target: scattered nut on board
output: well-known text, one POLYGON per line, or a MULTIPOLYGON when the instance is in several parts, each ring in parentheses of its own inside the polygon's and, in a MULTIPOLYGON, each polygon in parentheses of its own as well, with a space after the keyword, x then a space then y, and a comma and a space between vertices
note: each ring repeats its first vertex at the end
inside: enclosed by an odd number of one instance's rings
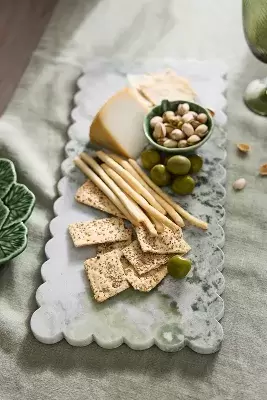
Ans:
POLYGON ((236 190, 240 190, 244 189, 244 188, 246 185, 246 180, 244 178, 240 178, 236 180, 233 184, 233 188, 236 190))
POLYGON ((251 148, 250 145, 249 145, 245 143, 239 143, 241 144, 237 144, 237 147, 239 151, 245 153, 249 152, 251 148))
POLYGON ((262 164, 260 167, 259 171, 260 175, 265 176, 267 175, 267 164, 262 164))
POLYGON ((215 110, 214 109, 209 107, 208 109, 207 107, 207 109, 212 117, 216 116, 215 115, 215 110))

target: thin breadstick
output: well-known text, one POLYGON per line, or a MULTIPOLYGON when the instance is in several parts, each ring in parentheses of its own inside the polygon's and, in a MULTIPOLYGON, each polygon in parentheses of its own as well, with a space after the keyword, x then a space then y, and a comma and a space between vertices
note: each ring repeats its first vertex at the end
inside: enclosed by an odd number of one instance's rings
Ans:
MULTIPOLYGON (((135 203, 132 199, 126 195, 125 195, 128 199, 129 201, 133 203, 132 205, 136 210, 137 214, 140 215, 140 218, 145 226, 148 230, 151 236, 157 236, 158 231, 159 232, 161 232, 164 230, 164 226, 158 221, 153 222, 153 224, 148 217, 144 212, 139 206, 139 205, 135 203), (156 230, 155 228, 156 225, 156 230)), ((107 174, 109 180, 111 180, 117 187, 116 182, 115 184, 107 174)), ((102 169, 104 165, 103 163, 102 166, 100 168, 102 169)), ((103 168, 103 172, 106 174, 106 173, 103 168)), ((119 190, 121 189, 118 186, 119 190)))
POLYGON ((124 165, 122 163, 125 161, 127 161, 121 157, 116 154, 112 153, 107 154, 115 161, 122 166, 124 165))
POLYGON ((146 200, 129 185, 125 182, 123 178, 112 169, 108 166, 106 164, 102 164, 102 167, 107 173, 125 193, 129 196, 138 204, 149 214, 170 228, 171 230, 176 231, 180 228, 172 221, 150 205, 146 200))
POLYGON ((184 227, 184 222, 183 220, 174 208, 168 203, 158 194, 151 188, 135 170, 131 165, 129 162, 114 154, 111 154, 110 157, 115 161, 118 163, 132 175, 137 180, 150 192, 159 204, 163 207, 173 220, 175 223, 181 227, 184 227))
POLYGON ((148 203, 164 215, 166 215, 166 211, 165 210, 154 198, 133 176, 110 157, 102 151, 97 151, 96 153, 98 157, 124 179, 132 188, 144 198, 146 199, 148 203))
POLYGON ((138 226, 143 220, 140 214, 134 205, 133 201, 126 196, 121 190, 112 180, 92 157, 85 153, 81 153, 80 158, 90 166, 99 177, 102 183, 102 180, 117 198, 121 204, 124 210, 123 214, 124 214, 129 221, 133 223, 133 225, 138 226))
POLYGON ((178 204, 176 203, 165 193, 157 186, 154 183, 143 171, 135 160, 131 159, 128 160, 131 165, 138 173, 151 188, 156 192, 168 203, 183 217, 187 220, 193 225, 198 227, 204 230, 208 230, 208 224, 205 222, 193 216, 185 210, 178 204))
POLYGON ((164 231, 164 225, 162 223, 152 216, 150 216, 151 221, 152 221, 155 226, 158 233, 160 233, 164 231))
POLYGON ((151 222, 140 207, 130 198, 123 192, 121 190, 116 184, 106 173, 96 161, 90 156, 86 153, 82 152, 80 156, 82 160, 86 162, 99 176, 119 198, 124 205, 130 207, 135 216, 136 222, 134 219, 134 225, 139 226, 139 221, 144 223, 144 224, 152 236, 157 236, 157 231, 151 222))
POLYGON ((157 236, 158 232, 157 228, 155 228, 155 227, 148 217, 144 214, 145 217, 143 223, 148 230, 151 236, 157 236))
POLYGON ((77 156, 74 160, 74 164, 96 185, 109 199, 122 213, 133 225, 138 226, 139 224, 138 219, 137 219, 131 215, 118 198, 106 184, 79 158, 77 156))
MULTIPOLYGON (((119 156, 115 154, 109 154, 110 157, 119 164, 132 175, 135 179, 139 181, 142 186, 151 193, 151 194, 173 219, 175 223, 181 227, 184 227, 184 223, 182 219, 178 213, 161 197, 150 187, 147 184, 135 170, 129 163, 128 161, 119 156)), ((151 219, 155 225, 158 232, 162 232, 164 230, 164 226, 159 224, 159 221, 156 220, 152 218, 151 219)))
MULTIPOLYGON (((157 236, 157 231, 154 226, 149 219, 142 209, 140 208, 138 204, 134 202, 131 198, 126 195, 126 196, 136 211, 137 215, 139 215, 142 222, 146 227, 148 230, 151 236, 157 236)), ((116 185, 115 182, 114 185, 116 185)))
MULTIPOLYGON (((152 190, 142 179, 138 173, 135 170, 129 163, 128 161, 119 156, 115 154, 109 154, 110 157, 119 164, 125 169, 137 180, 141 183, 142 180, 142 185, 148 190, 152 190)), ((161 196, 156 195, 159 197, 161 196)))

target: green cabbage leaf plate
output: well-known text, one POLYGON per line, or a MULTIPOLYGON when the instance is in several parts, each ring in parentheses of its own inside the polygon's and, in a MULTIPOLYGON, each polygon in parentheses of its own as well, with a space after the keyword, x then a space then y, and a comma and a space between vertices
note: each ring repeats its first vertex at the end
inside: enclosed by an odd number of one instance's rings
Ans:
POLYGON ((35 202, 35 196, 25 185, 18 183, 14 165, 9 159, 0 158, 0 265, 10 260, 22 252, 27 247, 28 233, 27 228, 24 223, 31 215, 35 202))

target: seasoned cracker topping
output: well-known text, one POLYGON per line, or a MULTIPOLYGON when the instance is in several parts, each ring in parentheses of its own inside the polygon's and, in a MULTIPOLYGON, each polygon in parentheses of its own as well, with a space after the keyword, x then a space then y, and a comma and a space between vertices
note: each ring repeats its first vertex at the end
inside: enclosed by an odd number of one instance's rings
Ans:
POLYGON ((132 238, 129 239, 125 241, 111 243, 107 243, 99 244, 97 247, 97 254, 104 254, 111 251, 116 250, 121 250, 125 248, 127 246, 129 246, 132 241, 132 238))
POLYGON ((185 254, 191 249, 189 245, 184 241, 181 229, 174 233, 169 228, 165 227, 164 232, 160 233, 155 237, 153 237, 141 226, 136 228, 137 237, 140 245, 143 251, 146 252, 161 254, 171 254, 176 253, 181 254, 185 254))
POLYGON ((113 251, 105 254, 99 255, 94 258, 86 260, 84 264, 85 270, 91 286, 95 298, 98 302, 102 302, 113 296, 114 296, 128 288, 129 286, 120 260, 121 256, 121 252, 118 249, 113 251))
POLYGON ((121 261, 125 272, 126 278, 133 288, 140 291, 144 292, 148 292, 157 286, 167 274, 167 269, 166 265, 163 266, 148 272, 140 277, 132 265, 123 257, 122 257, 121 261))
POLYGON ((108 218, 87 222, 82 222, 74 223, 69 225, 69 231, 75 246, 78 247, 95 244, 110 242, 121 241, 125 241, 130 239, 132 234, 131 230, 125 227, 122 219, 113 217, 115 218, 108 218))
POLYGON ((88 180, 78 189, 76 193, 75 198, 78 202, 95 208, 121 218, 125 218, 120 211, 108 198, 94 183, 88 180))
POLYGON ((122 252, 124 256, 135 269, 139 275, 144 274, 154 269, 167 263, 167 262, 170 257, 169 255, 164 255, 152 253, 144 253, 141 248, 139 242, 136 240, 128 246, 123 249, 122 252))

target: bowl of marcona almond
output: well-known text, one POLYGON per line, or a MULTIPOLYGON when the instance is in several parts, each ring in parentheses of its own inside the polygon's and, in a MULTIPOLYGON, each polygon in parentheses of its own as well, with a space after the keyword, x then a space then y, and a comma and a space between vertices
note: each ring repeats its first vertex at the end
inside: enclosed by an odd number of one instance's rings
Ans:
POLYGON ((163 152, 171 154, 188 154, 193 153, 201 146, 208 141, 212 134, 213 126, 212 111, 207 109, 196 103, 181 100, 173 101, 163 100, 161 104, 155 107, 146 115, 143 126, 145 136, 153 147, 163 152))

